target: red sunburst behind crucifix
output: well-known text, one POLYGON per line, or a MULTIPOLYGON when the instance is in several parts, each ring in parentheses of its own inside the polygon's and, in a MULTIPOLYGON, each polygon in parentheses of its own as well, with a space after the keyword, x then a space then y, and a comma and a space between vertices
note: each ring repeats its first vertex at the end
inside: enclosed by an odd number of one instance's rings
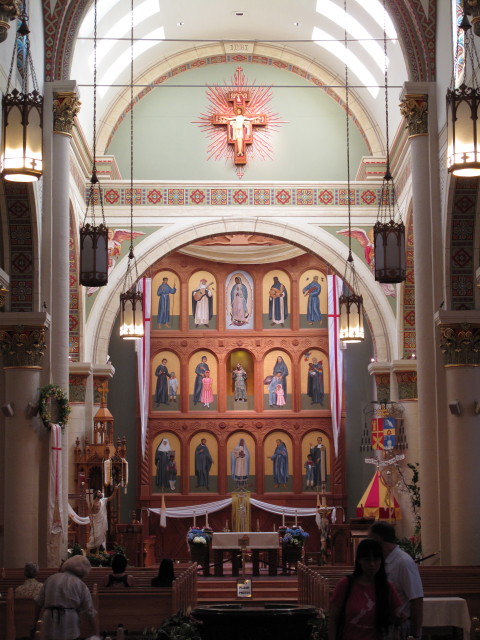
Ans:
POLYGON ((273 150, 270 140, 272 132, 278 128, 282 122, 277 114, 273 113, 269 105, 272 97, 271 87, 255 86, 255 82, 248 83, 242 68, 238 66, 229 86, 216 86, 207 88, 207 97, 210 102, 207 112, 200 115, 200 120, 196 122, 205 131, 210 142, 207 149, 208 159, 220 160, 218 159, 232 160, 237 174, 241 178, 244 174, 246 165, 249 159, 259 157, 264 160, 273 158, 273 150))

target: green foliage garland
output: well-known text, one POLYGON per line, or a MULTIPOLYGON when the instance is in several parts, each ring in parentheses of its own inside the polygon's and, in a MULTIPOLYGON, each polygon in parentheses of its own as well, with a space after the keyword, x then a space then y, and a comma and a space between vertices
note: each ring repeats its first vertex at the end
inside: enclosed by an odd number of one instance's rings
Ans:
POLYGON ((53 384, 49 384, 40 389, 39 406, 39 414, 46 428, 51 429, 52 419, 48 409, 48 400, 53 398, 57 401, 59 409, 59 417, 57 423, 62 429, 66 426, 71 409, 68 400, 67 396, 61 387, 53 384))

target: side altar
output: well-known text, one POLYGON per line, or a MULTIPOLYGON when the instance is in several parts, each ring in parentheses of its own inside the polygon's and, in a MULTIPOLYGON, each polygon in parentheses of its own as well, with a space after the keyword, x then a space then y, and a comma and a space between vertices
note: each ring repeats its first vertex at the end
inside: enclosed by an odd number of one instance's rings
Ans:
POLYGON ((268 571, 269 575, 273 576, 277 575, 277 572, 280 543, 279 534, 276 532, 256 532, 240 531, 238 532, 220 532, 212 534, 212 549, 214 554, 215 576, 223 576, 223 571, 224 553, 226 552, 230 554, 232 566, 232 576, 238 576, 242 557, 241 550, 245 548, 251 550, 252 566, 252 570, 253 576, 260 576, 260 552, 267 552, 267 557, 268 571))

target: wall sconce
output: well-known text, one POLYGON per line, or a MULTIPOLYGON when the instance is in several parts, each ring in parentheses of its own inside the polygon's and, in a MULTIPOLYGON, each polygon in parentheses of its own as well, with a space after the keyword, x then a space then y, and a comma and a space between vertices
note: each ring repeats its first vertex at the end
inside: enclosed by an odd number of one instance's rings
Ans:
POLYGON ((463 408, 460 402, 461 401, 456 400, 455 401, 448 403, 449 409, 452 415, 460 416, 462 414, 463 408))
POLYGON ((27 405, 25 412, 27 418, 32 418, 36 416, 39 410, 39 406, 40 405, 29 402, 27 405))
POLYGON ((6 417, 13 417, 14 413, 14 407, 13 403, 7 403, 1 407, 2 414, 6 417))
POLYGON ((475 415, 479 415, 480 413, 480 402, 478 401, 474 401, 474 413, 475 415))

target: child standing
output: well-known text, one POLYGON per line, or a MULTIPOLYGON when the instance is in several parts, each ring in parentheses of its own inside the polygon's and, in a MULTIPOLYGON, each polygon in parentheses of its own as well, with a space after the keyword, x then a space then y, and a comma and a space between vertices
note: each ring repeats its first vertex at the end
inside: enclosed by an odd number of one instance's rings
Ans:
POLYGON ((171 490, 175 492, 175 487, 177 472, 176 464, 174 455, 172 453, 169 457, 166 468, 167 476, 170 486, 171 490))
POLYGON ((175 401, 177 400, 178 382, 178 380, 175 375, 175 372, 171 371, 168 382, 169 392, 169 398, 170 402, 175 401))
POLYGON ((284 395, 284 391, 282 385, 283 384, 277 384, 275 391, 276 399, 276 405, 279 406, 283 406, 286 404, 284 395))
POLYGON ((313 491, 314 483, 314 469, 315 465, 311 454, 308 454, 306 462, 304 463, 304 467, 306 471, 306 489, 311 487, 313 491))
POLYGON ((213 380, 210 376, 210 372, 207 370, 204 374, 202 380, 202 389, 200 401, 202 402, 204 407, 209 407, 210 403, 213 403, 214 398, 213 395, 213 380))

